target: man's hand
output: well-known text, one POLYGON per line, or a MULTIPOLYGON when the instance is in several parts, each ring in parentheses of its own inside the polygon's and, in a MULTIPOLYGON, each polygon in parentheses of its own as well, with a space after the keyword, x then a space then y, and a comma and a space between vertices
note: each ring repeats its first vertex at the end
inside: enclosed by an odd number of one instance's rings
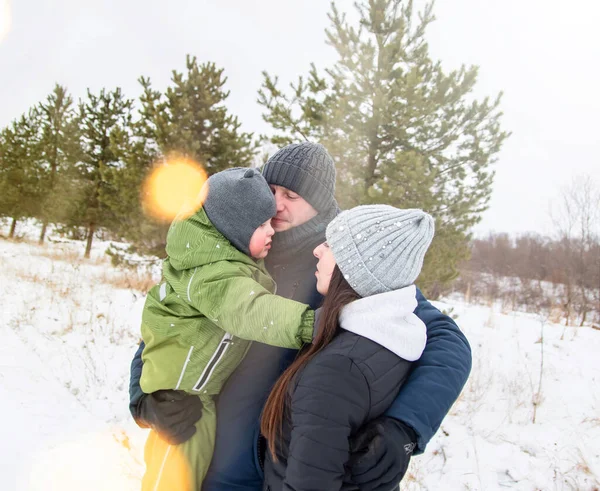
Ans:
POLYGON ((352 481, 365 491, 389 491, 397 489, 398 485, 406 473, 411 456, 416 445, 417 437, 413 429, 393 418, 382 416, 365 425, 351 442, 351 455, 349 463, 352 481))
POLYGON ((170 444, 179 444, 185 442, 195 434, 196 430, 195 423, 201 418, 203 405, 197 396, 187 394, 183 391, 169 390, 161 390, 146 395, 139 401, 137 422, 142 426, 149 427, 158 433, 160 438, 170 444))

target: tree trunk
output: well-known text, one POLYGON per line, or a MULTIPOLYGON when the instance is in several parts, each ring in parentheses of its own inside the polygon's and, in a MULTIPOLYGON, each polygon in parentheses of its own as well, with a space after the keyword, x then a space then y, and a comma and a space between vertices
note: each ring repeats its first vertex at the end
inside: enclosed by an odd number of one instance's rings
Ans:
POLYGON ((40 235, 39 239, 39 243, 40 245, 44 243, 44 241, 47 229, 47 223, 48 222, 44 221, 40 235))
POLYGON ((14 236, 15 231, 17 222, 17 219, 13 217, 9 234, 9 238, 13 238, 14 236))
POLYGON ((378 55, 377 68, 374 83, 374 92, 372 95, 372 101, 373 105, 370 123, 372 126, 369 138, 369 143, 366 174, 364 186, 365 195, 368 196, 368 190, 374 184, 376 171, 378 162, 377 155, 380 145, 379 136, 380 112, 381 99, 377 91, 379 87, 381 75, 381 68, 384 64, 383 55, 384 44, 382 35, 378 34, 376 38, 378 46, 378 55))
POLYGON ((86 250, 85 251, 84 257, 89 259, 92 245, 93 237, 95 229, 95 223, 94 225, 93 223, 89 225, 87 236, 86 250))

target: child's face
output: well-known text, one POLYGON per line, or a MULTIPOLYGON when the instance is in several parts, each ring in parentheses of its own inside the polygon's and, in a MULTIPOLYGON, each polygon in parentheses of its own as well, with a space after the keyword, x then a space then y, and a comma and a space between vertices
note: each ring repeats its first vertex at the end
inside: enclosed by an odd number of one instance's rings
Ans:
POLYGON ((317 291, 323 295, 327 295, 332 275, 336 265, 336 260, 327 242, 325 242, 315 248, 313 252, 314 256, 318 258, 317 269, 315 273, 317 280, 317 291))
POLYGON ((249 246, 250 256, 256 259, 261 259, 267 256, 271 247, 272 237, 274 234, 274 230, 271 225, 271 218, 257 228, 254 232, 250 240, 249 246))

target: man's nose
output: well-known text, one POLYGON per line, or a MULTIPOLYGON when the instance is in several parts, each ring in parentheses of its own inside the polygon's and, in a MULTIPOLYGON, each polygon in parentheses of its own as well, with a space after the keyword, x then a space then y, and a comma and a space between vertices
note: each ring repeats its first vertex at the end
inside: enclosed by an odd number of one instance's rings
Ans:
POLYGON ((284 211, 282 210, 286 207, 285 206, 283 199, 276 196, 275 198, 276 200, 276 208, 277 212, 284 211))

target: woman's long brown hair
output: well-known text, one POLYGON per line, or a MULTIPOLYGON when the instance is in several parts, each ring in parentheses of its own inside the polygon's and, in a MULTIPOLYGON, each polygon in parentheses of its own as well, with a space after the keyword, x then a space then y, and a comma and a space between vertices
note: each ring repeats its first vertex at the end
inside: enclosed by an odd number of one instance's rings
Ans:
POLYGON ((296 374, 319 352, 332 341, 337 333, 339 313, 344 306, 360 297, 352 288, 344 278, 340 270, 336 264, 333 272, 327 294, 323 303, 317 329, 318 334, 310 346, 302 350, 295 360, 279 378, 269 396, 263 411, 261 421, 261 432, 267 440, 269 450, 274 461, 277 461, 276 452, 276 440, 281 437, 283 420, 287 415, 289 392, 289 388, 296 374))

